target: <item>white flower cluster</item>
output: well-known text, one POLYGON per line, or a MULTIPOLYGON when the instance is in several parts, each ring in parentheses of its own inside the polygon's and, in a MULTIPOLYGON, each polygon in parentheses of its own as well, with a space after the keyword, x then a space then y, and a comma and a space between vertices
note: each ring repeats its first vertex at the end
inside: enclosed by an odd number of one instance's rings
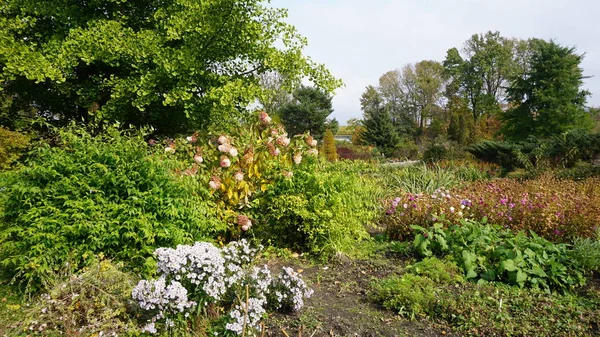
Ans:
POLYGON ((158 271, 161 275, 159 279, 151 281, 143 280, 133 289, 132 296, 139 304, 142 309, 150 311, 154 314, 142 331, 154 334, 160 330, 157 324, 167 327, 173 327, 172 316, 183 315, 187 318, 194 307, 214 304, 231 308, 229 315, 230 321, 225 328, 237 334, 258 329, 260 321, 266 312, 267 300, 276 298, 277 307, 291 308, 297 312, 303 305, 303 298, 313 294, 298 274, 290 268, 284 268, 279 277, 274 280, 268 267, 251 267, 252 262, 262 247, 252 248, 245 239, 230 244, 220 249, 209 243, 199 242, 192 245, 179 245, 176 249, 168 248, 159 248, 155 252, 158 263, 158 271), (230 301, 233 297, 237 299, 235 304, 230 301))
POLYGON ((266 312, 266 298, 248 298, 248 306, 246 309, 246 303, 243 303, 236 305, 229 315, 233 322, 226 324, 226 329, 240 335, 242 335, 244 328, 244 324, 246 324, 246 330, 251 329, 259 329, 260 322, 266 312))
POLYGON ((132 291, 132 298, 137 301, 141 308, 145 310, 157 312, 155 316, 151 318, 148 324, 142 328, 143 332, 156 333, 155 323, 160 320, 174 314, 182 313, 195 306, 196 302, 188 300, 188 291, 181 283, 174 281, 168 282, 165 276, 161 276, 160 279, 148 281, 142 279, 132 291))
POLYGON ((201 285, 204 294, 214 301, 219 301, 226 291, 226 286, 223 281, 225 278, 225 260, 221 250, 210 243, 204 242, 197 242, 193 246, 185 245, 179 245, 176 249, 168 248, 159 248, 155 252, 158 262, 158 271, 166 276, 175 278, 177 280, 186 280, 195 285, 201 285))
POLYGON ((299 274, 295 272, 292 268, 284 267, 283 268, 278 278, 273 281, 271 288, 271 293, 275 295, 276 307, 278 309, 282 308, 297 311, 301 309, 304 305, 304 298, 308 298, 313 294, 313 290, 307 287, 306 283, 302 279, 299 274))

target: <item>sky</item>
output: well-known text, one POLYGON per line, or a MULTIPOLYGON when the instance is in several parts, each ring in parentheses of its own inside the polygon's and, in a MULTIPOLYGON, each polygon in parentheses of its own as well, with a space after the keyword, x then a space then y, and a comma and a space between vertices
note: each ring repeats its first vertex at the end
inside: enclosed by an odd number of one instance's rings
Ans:
POLYGON ((588 99, 589 106, 600 106, 600 23, 600 1, 595 0, 366 0, 270 0, 273 7, 289 9, 287 22, 295 26, 301 35, 308 39, 308 46, 304 53, 318 63, 322 63, 337 77, 344 81, 345 87, 337 90, 333 99, 334 111, 332 115, 343 125, 350 118, 361 118, 360 97, 367 85, 377 85, 379 77, 386 72, 423 60, 443 61, 447 50, 454 47, 461 48, 473 34, 498 31, 505 37, 554 39, 559 44, 576 48, 578 53, 586 53, 582 66, 585 76, 591 76, 583 86, 593 94, 588 99))

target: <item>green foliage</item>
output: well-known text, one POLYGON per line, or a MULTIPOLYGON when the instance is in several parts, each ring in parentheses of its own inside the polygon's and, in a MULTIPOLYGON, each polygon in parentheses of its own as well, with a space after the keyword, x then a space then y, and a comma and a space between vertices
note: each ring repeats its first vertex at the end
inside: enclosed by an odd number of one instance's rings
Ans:
POLYGON ((27 148, 31 139, 28 136, 18 132, 11 131, 7 129, 0 127, 0 170, 6 169, 13 163, 19 159, 19 158, 27 148))
POLYGON ((513 107, 502 115, 504 126, 501 132, 510 140, 523 140, 530 136, 546 138, 577 128, 588 128, 592 126, 591 118, 584 108, 588 92, 580 89, 583 84, 583 71, 580 66, 584 56, 575 53, 575 48, 563 47, 553 41, 546 41, 538 39, 530 40, 531 56, 528 69, 524 74, 520 74, 513 79, 511 85, 508 89, 508 98, 513 107))
POLYGON ((425 316, 429 308, 435 303, 437 295, 435 282, 426 277, 408 273, 401 277, 395 276, 376 281, 371 284, 372 289, 370 295, 371 300, 381 304, 387 309, 396 311, 400 315, 409 317, 413 319, 420 316, 425 316))
POLYGON ((462 272, 455 263, 448 261, 439 259, 435 257, 428 257, 407 267, 408 272, 421 276, 424 276, 438 284, 447 285, 458 284, 462 284, 465 280, 462 272))
POLYGON ((473 117, 472 121, 476 123, 482 115, 498 112, 498 103, 502 100, 503 88, 507 83, 507 79, 514 73, 517 66, 517 52, 520 42, 502 37, 499 32, 493 32, 489 31, 484 34, 476 34, 466 41, 462 56, 457 48, 450 49, 443 64, 447 72, 451 77, 449 88, 450 93, 454 93, 468 102, 468 106, 473 117))
POLYGON ((600 229, 596 229, 596 236, 592 238, 578 238, 574 241, 572 250, 570 252, 570 257, 578 267, 589 273, 592 272, 600 272, 600 229))
POLYGON ((535 289, 522 289, 501 284, 483 284, 465 283, 461 276, 457 274, 458 268, 454 263, 433 258, 428 258, 409 267, 406 274, 390 277, 372 282, 369 298, 389 309, 411 318, 420 317, 427 317, 437 322, 446 321, 457 334, 469 336, 597 336, 600 313, 597 309, 600 304, 600 294, 591 289, 579 294, 549 294, 535 289))
MULTIPOLYGON (((332 104, 332 96, 320 89, 315 87, 302 86, 294 91, 292 101, 283 106, 279 112, 282 122, 289 134, 294 135, 306 133, 307 131, 317 139, 322 140, 329 123, 333 123, 327 119, 333 111, 332 104)), ((337 121, 334 121, 336 131, 337 129, 337 121)))
POLYGON ((333 77, 323 66, 302 55, 307 42, 292 26, 284 22, 287 10, 273 8, 264 1, 211 0, 207 1, 187 0, 169 1, 147 0, 131 2, 102 0, 74 4, 45 0, 9 0, 0 4, 0 34, 3 38, 0 54, 0 86, 14 98, 11 108, 13 115, 33 107, 50 123, 62 123, 73 120, 93 123, 108 120, 117 120, 127 124, 154 126, 159 133, 170 134, 235 120, 237 108, 247 105, 263 94, 257 74, 276 70, 287 78, 286 87, 291 90, 306 76, 321 88, 330 91, 340 86, 341 82, 333 77))
POLYGON ((323 150, 325 157, 328 161, 336 161, 339 159, 338 156, 336 149, 336 145, 334 136, 331 130, 327 129, 324 136, 323 141, 323 150))
POLYGON ((540 237, 531 232, 529 236, 525 236, 522 232, 515 235, 510 231, 484 223, 464 220, 459 226, 453 226, 444 230, 442 224, 438 223, 431 228, 414 227, 418 233, 414 240, 415 251, 421 256, 428 257, 434 254, 442 256, 448 254, 452 256, 459 266, 465 273, 467 278, 481 283, 498 281, 521 287, 538 288, 545 291, 556 290, 565 292, 585 283, 585 278, 581 269, 568 258, 570 250, 566 244, 555 244, 540 237))
POLYGON ((418 165, 409 166, 399 169, 391 169, 387 172, 386 185, 389 190, 395 193, 402 191, 408 193, 433 193, 436 189, 455 187, 461 183, 460 179, 450 170, 443 169, 436 165, 430 166, 420 164, 418 165))
POLYGON ((431 316, 448 322, 451 326, 466 336, 545 336, 549 337, 558 336, 597 336, 600 313, 597 309, 600 304, 600 297, 596 294, 550 294, 530 289, 521 289, 514 287, 502 285, 479 285, 468 283, 459 288, 447 288, 446 292, 441 296, 438 307, 430 311, 431 316))
POLYGON ((153 251, 158 247, 171 246, 214 235, 226 227, 213 217, 214 205, 210 200, 208 190, 189 177, 174 177, 170 172, 173 162, 156 154, 151 156, 141 133, 126 133, 110 127, 105 134, 93 136, 81 129, 73 127, 60 132, 61 147, 39 146, 26 165, 13 173, 3 175, 2 186, 5 203, 0 224, 0 264, 15 276, 15 280, 33 290, 41 289, 48 276, 68 262, 74 271, 83 266, 101 252, 110 258, 125 262, 127 267, 140 271, 148 271, 153 251))
POLYGON ((373 301, 380 303, 386 308, 397 312, 401 315, 409 317, 413 319, 420 316, 426 316, 431 314, 444 291, 443 286, 452 285, 463 283, 463 279, 457 267, 454 263, 446 261, 442 261, 435 258, 429 258, 408 267, 408 272, 399 277, 393 276, 380 280, 373 281, 371 284, 371 290, 368 297, 373 301))
MULTIPOLYGON (((373 197, 377 192, 377 187, 356 175, 343 170, 324 171, 318 164, 302 166, 295 170, 292 178, 280 178, 272 188, 265 193, 255 211, 260 222, 256 224, 256 235, 263 238, 269 238, 273 244, 309 252, 318 258, 327 258, 338 252, 344 252, 351 249, 353 244, 368 237, 364 225, 372 221, 376 213, 377 202, 373 197)), ((341 163, 342 167, 349 164, 341 163)))
POLYGON ((383 101, 379 93, 370 85, 361 98, 361 104, 365 117, 363 122, 365 129, 362 133, 362 141, 366 144, 376 146, 387 157, 392 155, 397 144, 400 143, 400 138, 394 126, 388 109, 383 105, 383 101))
POLYGON ((10 329, 11 336, 52 336, 71 335, 92 336, 100 334, 133 336, 140 333, 134 321, 130 306, 131 291, 135 282, 132 276, 122 271, 123 266, 106 261, 95 262, 80 273, 55 275, 49 285, 48 293, 35 300, 33 305, 23 310, 24 314, 21 320, 13 324, 10 329))

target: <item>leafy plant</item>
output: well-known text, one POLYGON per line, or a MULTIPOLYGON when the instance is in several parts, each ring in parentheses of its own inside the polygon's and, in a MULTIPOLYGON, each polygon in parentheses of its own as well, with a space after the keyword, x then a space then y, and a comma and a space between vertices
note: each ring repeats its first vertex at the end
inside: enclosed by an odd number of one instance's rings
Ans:
POLYGON ((256 224, 256 235, 276 245, 309 252, 321 258, 325 258, 352 248, 353 243, 369 237, 364 226, 372 221, 376 213, 377 200, 372 195, 378 193, 378 188, 356 175, 348 174, 343 171, 327 170, 327 164, 314 163, 297 168, 291 178, 280 177, 272 188, 265 192, 256 205, 256 218, 261 220, 256 224))
POLYGON ((160 246, 170 246, 212 236, 223 229, 225 225, 214 218, 214 204, 210 202, 208 190, 188 177, 174 177, 170 170, 176 163, 157 154, 151 155, 142 133, 121 131, 109 127, 106 133, 94 136, 76 126, 60 131, 60 146, 52 147, 45 145, 38 147, 28 162, 18 170, 4 175, 0 185, 5 199, 0 221, 0 264, 15 277, 15 281, 24 285, 30 290, 40 290, 49 276, 68 262, 74 270, 83 267, 101 252, 109 258, 125 262, 127 268, 148 272, 151 268, 153 250, 160 246))
POLYGON ((527 237, 522 231, 516 235, 509 231, 489 224, 463 220, 460 225, 444 229, 439 222, 429 229, 417 228, 421 233, 417 234, 414 240, 416 251, 419 255, 426 257, 435 254, 439 256, 451 255, 465 274, 467 279, 473 280, 479 283, 492 282, 501 282, 522 287, 539 288, 548 292, 552 290, 569 291, 574 287, 583 285, 586 281, 582 270, 569 259, 570 252, 566 244, 554 244, 538 236, 532 232, 527 237))

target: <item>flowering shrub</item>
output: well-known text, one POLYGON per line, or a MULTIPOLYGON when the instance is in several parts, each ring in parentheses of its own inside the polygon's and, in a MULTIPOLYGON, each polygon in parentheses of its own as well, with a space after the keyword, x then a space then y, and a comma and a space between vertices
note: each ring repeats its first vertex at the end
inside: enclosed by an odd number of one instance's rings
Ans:
POLYGON ((201 329, 202 327, 192 325, 199 320, 190 319, 199 315, 213 324, 213 330, 222 330, 226 334, 242 335, 259 329, 261 320, 266 313, 267 308, 299 310, 303 307, 303 299, 311 296, 312 292, 296 272, 289 268, 284 268, 279 276, 273 279, 267 265, 260 268, 251 265, 259 250, 251 247, 246 240, 232 242, 220 249, 207 242, 197 242, 193 246, 181 245, 176 248, 159 248, 155 253, 158 263, 159 278, 155 280, 141 280, 132 292, 132 297, 147 314, 149 318, 142 330, 153 334, 163 330, 183 328, 201 329), (224 310, 229 310, 228 314, 220 317, 213 315, 224 310))
POLYGON ((465 187, 448 190, 440 189, 431 194, 404 194, 385 203, 386 213, 382 218, 382 222, 386 227, 389 235, 395 239, 403 239, 412 235, 411 225, 429 226, 439 220, 444 219, 451 223, 457 223, 462 219, 472 219, 479 220, 487 216, 489 222, 503 226, 517 232, 523 230, 532 230, 550 241, 569 241, 578 236, 587 237, 592 236, 600 221, 600 179, 592 178, 578 182, 567 180, 559 180, 550 176, 543 176, 536 179, 522 182, 509 179, 500 179, 489 182, 479 181, 465 187))
POLYGON ((184 139, 166 141, 165 153, 177 156, 185 163, 183 167, 178 168, 177 172, 182 175, 195 176, 210 188, 212 196, 217 204, 221 219, 237 225, 229 230, 229 234, 235 235, 249 230, 253 223, 243 211, 261 192, 265 192, 278 177, 291 177, 294 167, 301 164, 308 157, 315 157, 318 153, 316 140, 308 134, 289 137, 282 125, 273 123, 266 112, 259 112, 255 121, 235 130, 231 134, 221 133, 213 133, 202 136, 195 134, 184 139))

